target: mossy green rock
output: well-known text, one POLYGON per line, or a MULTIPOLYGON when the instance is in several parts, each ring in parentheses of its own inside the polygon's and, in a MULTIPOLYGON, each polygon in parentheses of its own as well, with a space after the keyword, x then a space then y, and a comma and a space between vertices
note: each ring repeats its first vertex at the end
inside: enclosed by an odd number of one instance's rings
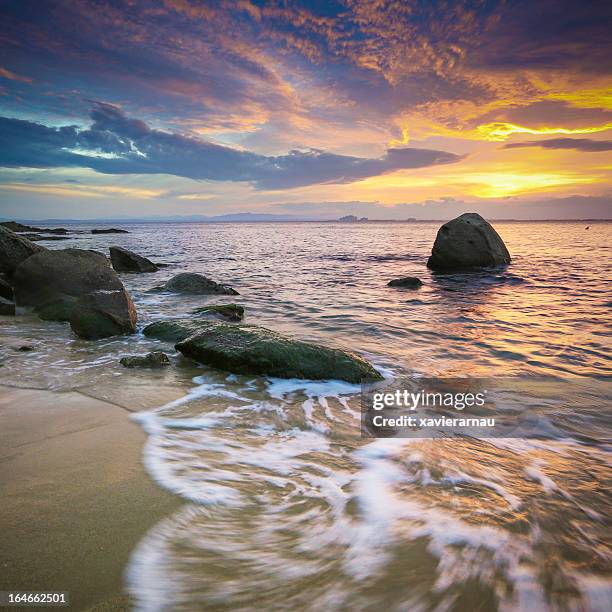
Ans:
POLYGON ((73 331, 81 338, 92 340, 118 335, 131 334, 136 331, 137 314, 133 303, 125 288, 117 291, 96 292, 83 296, 75 303, 70 316, 70 324, 73 331))
POLYGON ((153 351, 144 356, 129 356, 125 357, 120 360, 121 365, 128 368, 142 367, 149 368, 158 368, 170 365, 170 361, 167 355, 161 351, 153 351))
POLYGON ((234 321, 236 322, 242 320, 244 316, 244 307, 232 303, 230 304, 225 304, 209 305, 197 308, 192 311, 195 314, 207 316, 212 316, 230 321, 234 321))
POLYGON ((177 320, 161 321, 147 325, 143 331, 145 336, 173 343, 179 342, 201 331, 209 325, 214 325, 214 323, 199 320, 189 319, 175 319, 177 320))
POLYGON ((235 373, 264 375, 283 378, 293 378, 317 380, 334 379, 357 383, 364 379, 381 380, 381 376, 370 363, 356 355, 343 350, 325 347, 289 338, 267 329, 253 326, 238 326, 219 323, 207 326, 199 332, 179 342, 175 347, 185 355, 201 363, 220 369, 235 373))

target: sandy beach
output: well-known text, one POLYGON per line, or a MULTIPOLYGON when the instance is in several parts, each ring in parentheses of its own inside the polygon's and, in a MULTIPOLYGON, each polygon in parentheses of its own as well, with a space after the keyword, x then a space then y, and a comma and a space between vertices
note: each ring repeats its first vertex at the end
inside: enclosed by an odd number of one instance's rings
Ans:
POLYGON ((64 590, 70 593, 71 609, 116 610, 129 608, 129 598, 123 593, 122 575, 131 550, 148 529, 180 504, 178 499, 160 490, 145 473, 141 464, 141 453, 145 435, 140 428, 129 420, 129 412, 119 406, 75 392, 54 392, 1 386, 0 391, 0 496, 2 503, 0 522, 3 544, 0 550, 0 590, 64 590))

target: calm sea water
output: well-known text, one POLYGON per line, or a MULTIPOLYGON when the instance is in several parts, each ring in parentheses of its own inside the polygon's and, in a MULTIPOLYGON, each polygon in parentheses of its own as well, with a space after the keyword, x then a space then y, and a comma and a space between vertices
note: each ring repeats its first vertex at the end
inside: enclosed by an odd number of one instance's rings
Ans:
POLYGON ((121 275, 138 308, 140 328, 151 321, 183 316, 204 303, 236 301, 246 307, 246 321, 305 339, 344 347, 368 357, 386 376, 506 377, 510 376, 570 378, 599 390, 601 414, 582 413, 569 437, 534 440, 369 440, 359 438, 359 388, 335 381, 313 383, 230 376, 173 356, 173 368, 160 372, 126 370, 117 363, 120 356, 173 347, 138 335, 89 343, 72 337, 68 324, 42 322, 30 314, 0 319, 0 383, 58 389, 78 389, 139 411, 134 417, 149 435, 142 460, 159 485, 185 498, 184 508, 152 529, 135 550, 126 572, 127 587, 142 610, 244 609, 467 610, 607 610, 612 609, 610 515, 610 399, 593 380, 606 381, 611 374, 610 341, 612 223, 520 223, 495 223, 514 259, 510 267, 496 274, 434 275, 425 266, 439 223, 375 224, 130 224, 126 235, 77 235, 69 241, 47 243, 52 248, 76 247, 103 250, 116 243, 170 266, 150 275, 121 275), (197 271, 238 289, 240 297, 202 297, 151 293, 147 290, 180 271, 197 271), (421 277, 425 286, 415 291, 388 288, 389 279, 409 275, 421 277), (24 343, 35 347, 29 354, 13 350, 24 343))

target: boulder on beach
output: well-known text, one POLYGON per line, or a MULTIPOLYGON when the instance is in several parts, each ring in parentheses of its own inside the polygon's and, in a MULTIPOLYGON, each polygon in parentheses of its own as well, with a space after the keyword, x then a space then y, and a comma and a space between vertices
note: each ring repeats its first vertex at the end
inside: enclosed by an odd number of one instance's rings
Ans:
POLYGON ((9 274, 13 274, 16 268, 24 261, 36 253, 47 251, 41 246, 37 245, 23 237, 4 227, 0 227, 0 271, 9 274))
POLYGON ((0 296, 0 315, 5 316, 15 316, 15 304, 9 300, 8 300, 0 296))
POLYGON ((500 266, 510 263, 511 257, 502 239, 492 226, 477 213, 466 213, 444 224, 439 230, 427 266, 432 269, 441 271, 500 266))
POLYGON ((394 287, 412 289, 416 289, 420 288, 423 284, 419 278, 415 277, 404 277, 402 278, 394 279, 388 282, 387 286, 394 287))
POLYGON ((14 286, 15 298, 18 305, 33 306, 40 317, 46 320, 70 321, 73 331, 82 338, 92 339, 121 334, 134 333, 137 319, 134 305, 115 271, 110 266, 109 260, 103 255, 90 250, 66 249, 36 253, 21 264, 14 273, 14 286))
POLYGON ((64 249, 60 250, 46 250, 35 254, 22 263, 15 272, 13 281, 16 301, 19 306, 37 306, 53 302, 74 299, 95 291, 116 291, 124 288, 117 274, 110 266, 109 260, 103 255, 89 250, 73 249, 64 249))
POLYGON ((232 288, 218 283, 200 274, 187 272, 181 273, 173 277, 162 286, 156 289, 175 293, 194 294, 204 295, 215 294, 238 295, 238 292, 232 288))
POLYGON ((114 228, 109 228, 107 229, 92 229, 91 232, 93 234, 125 234, 130 233, 126 230, 114 228))
POLYGON ((114 269, 118 272, 133 272, 144 273, 155 272, 159 269, 155 264, 148 259, 124 248, 112 245, 109 249, 111 262, 114 269))
POLYGON ((210 316, 236 322, 242 320, 244 316, 244 307, 233 303, 228 304, 219 304, 209 305, 197 308, 192 311, 193 314, 197 314, 205 316, 210 316))
POLYGON ((155 368, 164 367, 170 364, 170 361, 167 355, 161 351, 153 351, 144 356, 127 356, 120 359, 120 363, 125 367, 132 368, 136 367, 155 368))
POLYGON ((72 329, 79 337, 92 340, 118 335, 131 334, 136 331, 137 316, 135 307, 128 293, 123 288, 115 291, 97 291, 83 295, 75 304, 70 314, 70 325, 72 329))
POLYGON ((252 374, 286 378, 310 379, 314 380, 335 379, 358 384, 363 379, 381 380, 381 376, 372 365, 357 355, 346 351, 292 339, 270 330, 260 327, 217 323, 204 326, 201 331, 177 343, 175 348, 188 357, 209 366, 238 374, 252 374))

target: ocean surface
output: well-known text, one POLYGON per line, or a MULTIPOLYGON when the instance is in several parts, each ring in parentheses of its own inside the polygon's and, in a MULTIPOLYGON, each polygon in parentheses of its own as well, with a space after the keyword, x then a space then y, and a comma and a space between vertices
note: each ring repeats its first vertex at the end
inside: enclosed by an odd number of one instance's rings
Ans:
MULTIPOLYGON (((612 610, 610 436, 612 223, 538 222, 495 222, 512 255, 512 265, 494 273, 435 275, 424 266, 440 223, 124 224, 130 234, 110 235, 73 234, 71 240, 41 243, 50 248, 78 247, 106 251, 111 244, 125 247, 169 266, 153 274, 121 274, 140 314, 138 335, 90 342, 73 337, 68 324, 43 322, 27 311, 14 318, 0 317, 0 384, 81 391, 125 406, 149 436, 142 455, 147 472, 160 486, 185 499, 183 508, 154 527, 134 550, 124 578, 138 610, 243 609, 350 610, 612 610), (336 381, 313 382, 230 375, 204 367, 175 354, 171 345, 144 337, 140 331, 149 322, 186 316, 199 305, 233 301, 246 307, 245 323, 261 325, 298 338, 346 348, 367 357, 387 377, 514 377, 574 381, 601 409, 582 410, 579 402, 563 436, 551 429, 540 438, 374 440, 360 437, 360 387, 336 381), (180 271, 200 272, 241 292, 239 296, 186 296, 148 291, 180 271), (173 366, 162 371, 127 370, 118 364, 120 356, 166 349, 173 366), (386 287, 389 279, 417 275, 425 285, 417 291, 386 287), (29 353, 15 350, 24 343, 34 348, 29 353)), ((87 232, 93 225, 69 226, 87 232)))

